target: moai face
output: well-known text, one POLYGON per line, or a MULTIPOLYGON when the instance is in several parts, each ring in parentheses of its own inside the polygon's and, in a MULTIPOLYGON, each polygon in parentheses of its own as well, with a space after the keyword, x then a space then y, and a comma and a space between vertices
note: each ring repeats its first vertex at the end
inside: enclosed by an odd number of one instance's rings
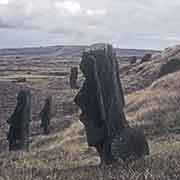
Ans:
POLYGON ((45 103, 45 104, 50 105, 51 105, 52 101, 52 97, 50 96, 46 98, 45 103))
POLYGON ((25 105, 27 104, 25 103, 29 103, 28 102, 31 97, 31 95, 30 91, 26 90, 21 90, 18 95, 17 98, 18 104, 25 105))
POLYGON ((80 66, 80 68, 82 72, 86 79, 87 80, 93 79, 94 77, 94 73, 93 75, 94 71, 93 59, 96 58, 91 55, 90 57, 90 55, 86 56, 86 52, 82 59, 80 66))
POLYGON ((78 73, 78 68, 77 67, 73 67, 71 70, 71 73, 75 75, 76 77, 78 73))
POLYGON ((78 75, 78 68, 76 67, 72 67, 71 69, 70 80, 69 78, 70 82, 70 85, 72 89, 77 89, 78 87, 77 83, 78 75))
POLYGON ((84 124, 86 131, 87 138, 89 146, 94 146, 98 144, 99 142, 103 141, 104 137, 106 136, 105 123, 102 119, 99 105, 98 100, 98 95, 96 82, 95 75, 95 63, 95 58, 93 55, 84 53, 80 66, 80 68, 85 77, 85 81, 83 86, 78 94, 75 98, 75 103, 81 108, 82 112, 82 113, 80 117, 81 122, 84 124))
POLYGON ((22 104, 25 105, 27 100, 26 91, 22 90, 23 91, 20 91, 17 98, 18 104, 22 104))

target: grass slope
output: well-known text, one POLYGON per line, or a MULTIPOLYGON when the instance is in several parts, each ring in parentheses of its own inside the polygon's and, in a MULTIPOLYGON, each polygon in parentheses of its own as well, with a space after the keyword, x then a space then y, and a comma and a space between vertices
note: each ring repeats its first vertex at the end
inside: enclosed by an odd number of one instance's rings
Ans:
MULTIPOLYGON (((7 148, 7 143, 5 139, 5 134, 1 128, 0 132, 1 136, 0 171, 0 179, 36 180, 56 180, 60 179, 67 180, 111 180, 115 179, 122 180, 176 180, 180 179, 180 136, 178 133, 178 127, 180 127, 180 70, 160 77, 159 75, 160 69, 163 64, 171 60, 172 57, 179 57, 179 45, 167 50, 160 55, 156 56, 152 61, 141 64, 132 65, 126 64, 120 67, 123 85, 126 93, 126 114, 129 121, 132 126, 139 126, 143 128, 147 136, 150 145, 151 155, 135 162, 120 162, 108 167, 99 167, 99 159, 95 151, 87 146, 85 134, 83 126, 78 120, 78 116, 79 112, 73 103, 73 98, 77 91, 70 90, 68 86, 68 76, 65 76, 64 79, 56 77, 44 80, 41 84, 32 83, 30 80, 26 82, 26 86, 31 88, 34 96, 33 104, 34 108, 33 113, 36 117, 39 104, 43 104, 44 97, 48 94, 53 95, 54 101, 53 109, 56 109, 52 121, 52 133, 48 136, 43 136, 39 130, 39 124, 38 120, 34 121, 32 125, 32 130, 35 134, 32 136, 31 151, 27 153, 21 152, 14 152, 10 153, 2 148, 7 148), (59 89, 55 86, 59 85, 59 89)), ((14 107, 15 97, 18 91, 24 84, 19 84, 13 85, 9 82, 1 82, 1 94, 5 93, 4 90, 5 87, 8 91, 4 100, 5 105, 1 104, 1 119, 6 119, 14 107), (4 112, 7 115, 3 116, 4 112)), ((62 64, 58 64, 62 69, 62 64)), ((67 70, 67 66, 62 70, 67 70)))

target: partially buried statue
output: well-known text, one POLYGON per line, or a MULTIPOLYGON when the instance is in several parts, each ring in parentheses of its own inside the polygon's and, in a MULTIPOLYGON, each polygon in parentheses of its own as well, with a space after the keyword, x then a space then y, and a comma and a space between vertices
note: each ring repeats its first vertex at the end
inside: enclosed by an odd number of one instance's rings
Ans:
POLYGON ((13 113, 7 122, 10 126, 8 135, 7 139, 9 142, 9 151, 16 150, 29 150, 29 126, 31 119, 31 94, 29 90, 21 90, 18 95, 17 98, 17 104, 15 109, 13 113))
POLYGON ((40 113, 41 121, 41 127, 43 128, 44 132, 44 134, 48 134, 50 133, 49 128, 51 117, 51 113, 52 115, 51 111, 52 101, 52 97, 50 96, 46 98, 44 106, 40 113))
POLYGON ((131 158, 136 159, 141 157, 149 153, 148 145, 144 135, 141 131, 130 127, 127 121, 123 110, 125 103, 123 92, 119 76, 119 72, 118 65, 115 53, 111 45, 101 44, 92 46, 86 50, 83 54, 81 63, 80 68, 85 77, 85 81, 80 91, 77 95, 74 100, 76 104, 80 107, 82 112, 80 116, 80 121, 84 124, 86 132, 87 137, 88 145, 95 147, 99 154, 101 159, 101 163, 108 164, 119 159, 126 160, 131 158))
POLYGON ((78 68, 77 67, 73 67, 71 68, 70 81, 70 87, 73 89, 78 89, 77 81, 78 77, 78 68))

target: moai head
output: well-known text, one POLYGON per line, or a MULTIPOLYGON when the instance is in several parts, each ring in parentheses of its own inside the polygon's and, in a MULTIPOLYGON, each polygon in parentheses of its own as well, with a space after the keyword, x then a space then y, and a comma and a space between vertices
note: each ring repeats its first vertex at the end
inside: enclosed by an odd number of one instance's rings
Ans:
POLYGON ((137 59, 137 57, 136 56, 132 56, 131 59, 130 63, 132 64, 136 63, 137 59))
MULTIPOLYGON (((110 161, 114 159, 112 152, 117 152, 119 147, 123 147, 123 152, 118 156, 125 159, 134 153, 136 153, 136 145, 131 146, 133 141, 138 142, 139 137, 135 136, 132 130, 124 131, 124 129, 128 129, 129 127, 128 123, 127 123, 123 109, 125 104, 123 91, 119 77, 118 63, 113 49, 111 45, 101 45, 99 46, 92 46, 83 53, 82 60, 80 66, 80 68, 85 77, 85 81, 82 88, 78 94, 75 98, 75 102, 81 109, 82 113, 80 117, 81 122, 84 124, 86 132, 88 144, 90 146, 94 146, 99 153, 102 161, 106 162, 110 161), (121 143, 121 138, 126 136, 128 133, 128 138, 125 138, 121 143), (128 151, 130 147, 131 151, 128 151)), ((143 137, 140 141, 144 141, 143 137)))
POLYGON ((71 70, 71 74, 77 75, 78 73, 78 68, 76 67, 72 67, 71 70))
POLYGON ((152 54, 150 53, 146 53, 142 58, 142 63, 145 62, 150 61, 152 57, 152 54))
POLYGON ((71 68, 70 81, 70 85, 72 89, 77 89, 78 88, 77 84, 78 74, 78 68, 77 67, 73 67, 71 68))
POLYGON ((18 95, 17 98, 17 104, 15 109, 8 122, 10 125, 10 127, 8 135, 9 146, 9 150, 28 150, 29 146, 29 123, 31 120, 31 94, 29 90, 21 90, 18 95))
POLYGON ((52 101, 52 96, 48 96, 45 100, 45 105, 46 103, 49 107, 51 105, 52 101))
MULTIPOLYGON (((124 127, 125 118, 123 110, 124 104, 124 99, 118 72, 118 64, 115 55, 114 51, 111 45, 101 45, 103 46, 96 47, 92 46, 83 53, 82 60, 80 66, 80 68, 85 77, 85 81, 83 86, 80 92, 75 99, 76 104, 78 104, 81 108, 83 115, 82 117, 86 117, 86 121, 85 127, 86 125, 87 136, 91 136, 95 139, 100 139, 103 140, 103 138, 111 136, 119 129, 124 127), (97 132, 96 137, 94 138, 94 132, 97 132)), ((92 139, 91 137, 87 139, 92 139)))
POLYGON ((86 53, 84 53, 82 59, 80 66, 80 69, 87 80, 89 79, 93 79, 94 77, 94 62, 95 64, 94 60, 95 61, 94 59, 95 57, 91 55, 89 55, 86 53))
POLYGON ((18 95, 17 98, 18 104, 25 105, 26 105, 27 101, 28 103, 29 98, 31 98, 31 94, 29 90, 21 90, 18 95))

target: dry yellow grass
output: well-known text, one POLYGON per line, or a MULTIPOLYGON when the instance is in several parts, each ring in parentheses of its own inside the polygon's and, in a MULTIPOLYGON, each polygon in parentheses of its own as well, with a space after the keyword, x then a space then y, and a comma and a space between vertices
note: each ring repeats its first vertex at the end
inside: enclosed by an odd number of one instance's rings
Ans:
MULTIPOLYGON (((180 180, 180 135, 169 131, 169 129, 180 127, 180 71, 175 72, 160 78, 159 71, 162 64, 170 60, 171 57, 178 56, 180 47, 179 46, 174 49, 168 49, 160 55, 154 58, 154 60, 146 63, 134 65, 135 67, 130 66, 122 73, 122 77, 126 92, 132 92, 126 95, 126 114, 130 123, 134 126, 138 125, 142 127, 147 135, 150 148, 150 156, 134 162, 120 162, 108 167, 99 167, 99 159, 96 152, 87 146, 85 134, 83 126, 78 120, 78 112, 68 112, 71 107, 66 107, 69 103, 73 108, 72 101, 74 96, 77 92, 68 89, 66 84, 69 80, 61 81, 58 79, 54 79, 48 83, 48 88, 51 87, 53 92, 56 92, 56 88, 61 90, 55 100, 59 101, 56 105, 56 109, 60 109, 64 113, 60 113, 52 120, 61 123, 63 123, 70 118, 70 125, 63 128, 58 127, 58 131, 52 133, 48 136, 38 135, 32 138, 31 151, 27 153, 19 152, 4 152, 0 154, 0 180, 51 180, 114 180, 180 180)), ((41 88, 46 87, 40 84, 41 88)))
POLYGON ((176 127, 180 126, 180 93, 179 95, 180 89, 180 72, 175 72, 177 73, 170 74, 157 80, 149 87, 143 90, 127 95, 126 99, 127 101, 127 105, 126 109, 127 115, 130 121, 135 122, 135 123, 144 125, 147 129, 145 130, 147 131, 153 135, 156 133, 161 132, 167 132, 169 127, 170 128, 176 127))

